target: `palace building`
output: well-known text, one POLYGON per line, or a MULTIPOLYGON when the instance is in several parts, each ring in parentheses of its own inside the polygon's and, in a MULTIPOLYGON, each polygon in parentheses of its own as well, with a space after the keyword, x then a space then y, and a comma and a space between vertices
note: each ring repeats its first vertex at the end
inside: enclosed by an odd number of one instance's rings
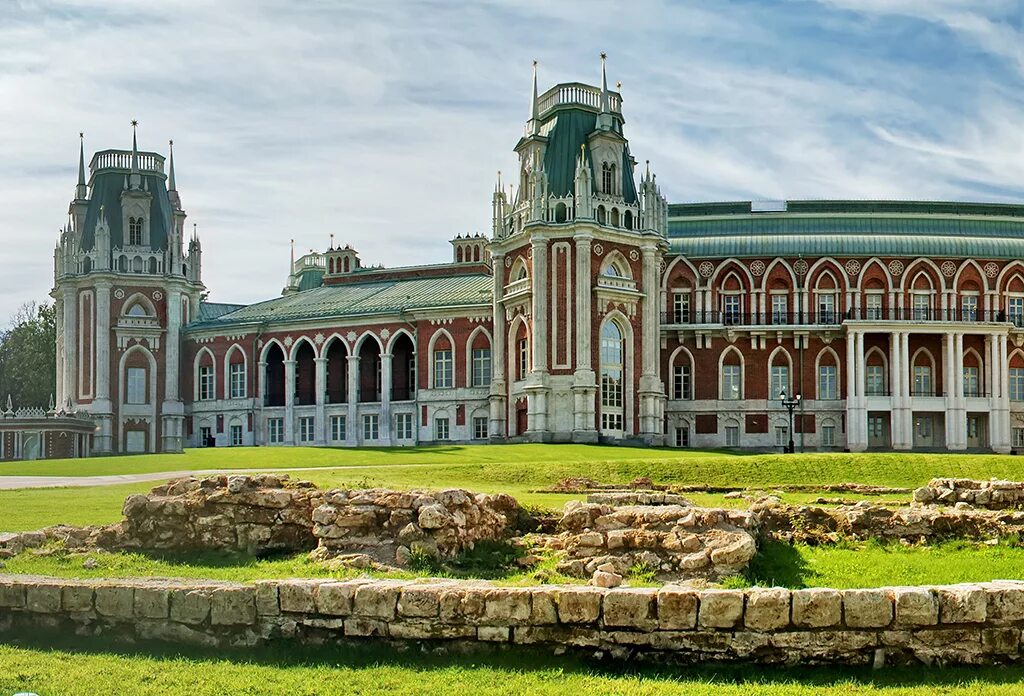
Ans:
POLYGON ((1024 442, 1024 204, 823 200, 668 204, 648 166, 636 163, 626 135, 621 95, 608 89, 603 62, 600 87, 568 82, 538 93, 536 71, 526 126, 515 147, 520 164, 511 190, 495 186, 491 234, 457 235, 448 262, 396 268, 363 265, 357 251, 343 244, 294 259, 281 296, 246 306, 206 301, 200 239, 188 231, 172 157, 133 149, 98 151, 86 167, 83 147, 70 218, 55 251, 54 297, 58 316, 57 401, 66 412, 88 412, 95 424, 91 453, 180 451, 183 447, 249 445, 394 446, 442 442, 633 442, 677 447, 779 449, 792 437, 803 450, 975 450, 1009 452, 1024 442), (802 397, 791 419, 781 395, 802 397))

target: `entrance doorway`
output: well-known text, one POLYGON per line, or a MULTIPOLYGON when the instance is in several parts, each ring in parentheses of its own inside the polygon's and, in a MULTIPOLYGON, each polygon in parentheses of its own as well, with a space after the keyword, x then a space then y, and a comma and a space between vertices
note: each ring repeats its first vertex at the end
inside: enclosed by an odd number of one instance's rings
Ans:
POLYGON ((22 451, 22 459, 27 460, 35 460, 40 458, 41 445, 40 441, 41 439, 39 433, 31 433, 24 436, 22 451))
POLYGON ((868 447, 886 449, 890 448, 890 414, 887 412, 869 412, 868 417, 868 447))
POLYGON ((971 413, 966 416, 966 444, 969 449, 983 448, 987 447, 987 432, 988 426, 986 414, 971 413))
POLYGON ((913 413, 913 448, 927 449, 944 447, 944 419, 942 414, 932 413, 913 413))

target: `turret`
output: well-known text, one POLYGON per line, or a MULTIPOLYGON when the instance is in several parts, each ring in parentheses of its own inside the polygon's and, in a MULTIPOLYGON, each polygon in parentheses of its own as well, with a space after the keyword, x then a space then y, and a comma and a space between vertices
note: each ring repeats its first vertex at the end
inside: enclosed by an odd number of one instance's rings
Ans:
POLYGON ((574 179, 576 214, 576 219, 590 219, 594 218, 593 207, 593 186, 591 174, 591 167, 586 154, 585 145, 581 144, 580 153, 576 161, 576 167, 574 179))
POLYGON ((489 244, 489 240, 483 235, 479 233, 464 236, 460 234, 455 238, 450 241, 453 247, 453 262, 458 264, 486 262, 490 256, 488 248, 489 244))
POLYGON ((111 270, 111 250, 110 229, 107 218, 105 208, 102 204, 99 208, 96 225, 94 233, 94 269, 98 271, 106 271, 111 270))
POLYGON ((508 215, 508 200, 505 194, 502 190, 501 173, 499 170, 497 177, 497 181, 495 190, 492 196, 492 237, 495 239, 504 239, 508 234, 508 227, 507 223, 508 215))

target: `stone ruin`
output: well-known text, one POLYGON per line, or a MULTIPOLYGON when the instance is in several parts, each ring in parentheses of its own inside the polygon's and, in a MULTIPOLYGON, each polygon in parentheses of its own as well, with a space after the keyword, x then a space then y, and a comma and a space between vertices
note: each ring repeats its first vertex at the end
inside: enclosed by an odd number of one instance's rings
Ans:
POLYGON ((1024 508, 1024 483, 994 479, 986 481, 950 478, 937 478, 931 480, 926 486, 916 489, 913 495, 914 501, 922 504, 951 505, 962 503, 974 507, 998 510, 1017 508, 1024 508))
POLYGON ((350 555, 368 555, 374 561, 390 565, 405 565, 415 552, 434 558, 451 559, 464 550, 472 549, 477 541, 503 539, 511 536, 518 526, 521 511, 516 500, 508 495, 473 494, 457 488, 433 493, 422 491, 405 492, 381 489, 363 490, 335 490, 324 493, 322 504, 314 510, 312 533, 320 543, 313 556, 320 559, 350 555))
POLYGON ((569 502, 558 525, 559 534, 546 540, 547 547, 564 551, 564 558, 556 568, 562 573, 578 577, 594 577, 595 582, 618 583, 608 575, 623 576, 636 567, 651 569, 659 580, 697 579, 716 580, 743 570, 756 553, 755 533, 758 519, 747 511, 710 509, 693 507, 681 497, 662 493, 592 494, 587 503, 569 502))

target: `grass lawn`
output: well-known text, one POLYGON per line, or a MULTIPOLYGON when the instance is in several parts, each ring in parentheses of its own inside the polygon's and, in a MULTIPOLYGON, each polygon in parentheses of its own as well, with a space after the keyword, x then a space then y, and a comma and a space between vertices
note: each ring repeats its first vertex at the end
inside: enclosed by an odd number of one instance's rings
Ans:
POLYGON ((43 695, 84 696, 99 693, 112 696, 216 696, 240 694, 450 694, 593 694, 719 696, 926 696, 939 693, 951 696, 1008 696, 1019 693, 1024 671, 1021 667, 933 669, 907 668, 878 671, 846 668, 783 670, 754 667, 714 666, 679 668, 596 663, 572 656, 530 651, 484 651, 467 655, 438 655, 365 645, 288 651, 259 650, 204 652, 139 648, 125 649, 91 641, 92 650, 83 651, 70 639, 49 640, 45 647, 36 642, 0 643, 0 694, 30 691, 43 695))

